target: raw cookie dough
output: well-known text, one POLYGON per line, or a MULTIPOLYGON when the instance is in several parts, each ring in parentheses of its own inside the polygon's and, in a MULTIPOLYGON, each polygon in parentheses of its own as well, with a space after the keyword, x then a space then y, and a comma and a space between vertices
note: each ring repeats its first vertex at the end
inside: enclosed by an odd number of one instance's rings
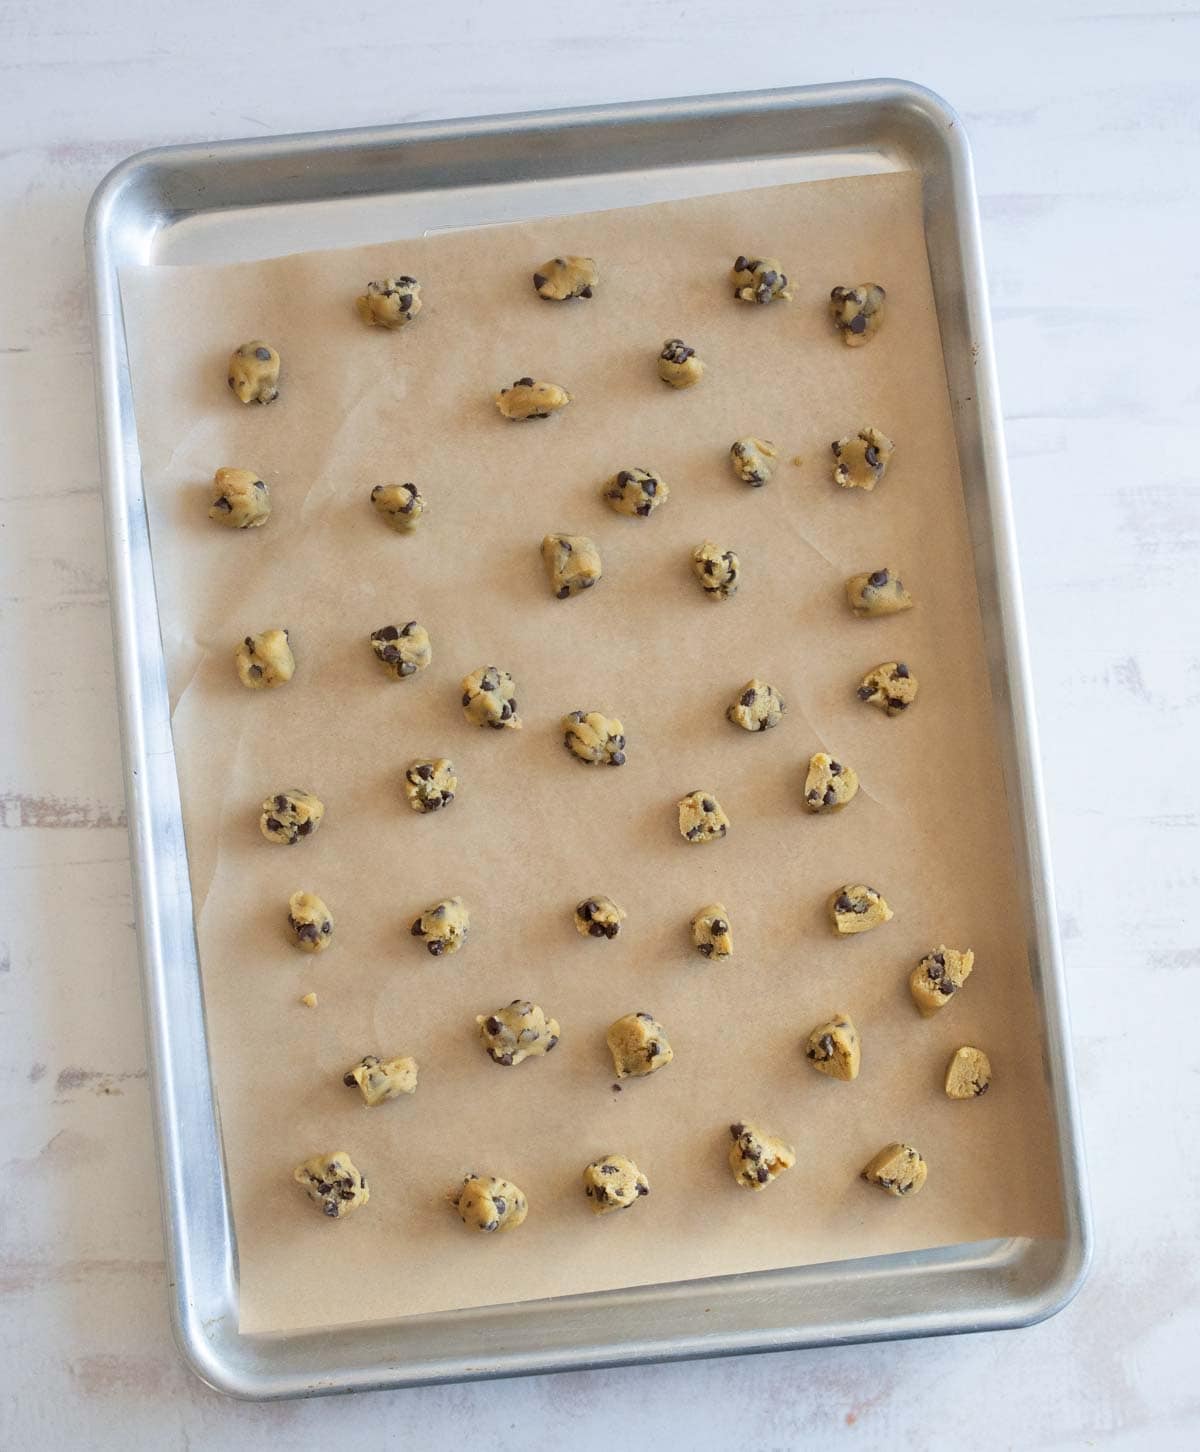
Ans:
POLYGON ((866 675, 857 689, 858 698, 879 707, 890 717, 900 714, 915 702, 920 684, 905 663, 893 661, 880 664, 866 675))
POLYGON ((421 310, 420 283, 409 275, 367 282, 365 293, 355 298, 355 308, 364 323, 395 329, 401 328, 411 321, 421 310))
POLYGON ((494 396, 494 402, 501 413, 510 420, 544 419, 554 412, 566 406, 571 400, 571 396, 566 390, 555 384, 537 381, 527 376, 516 380, 511 387, 503 389, 494 396))
POLYGON ((516 1066, 528 1058, 548 1054, 559 1042, 559 1024, 555 1019, 546 1017, 541 1007, 528 1000, 518 999, 488 1015, 478 1015, 476 1019, 481 1040, 493 1062, 503 1066, 516 1066))
POLYGON ((606 1037, 617 1079, 646 1076, 669 1064, 675 1056, 663 1028, 650 1014, 641 1011, 623 1016, 610 1025, 606 1037))
POLYGON ((620 471, 606 482, 602 490, 602 496, 614 512, 640 517, 648 517, 668 499, 670 491, 665 481, 651 471, 641 468, 620 471))
POLYGON ((886 293, 882 286, 871 282, 851 287, 839 286, 833 288, 830 297, 830 310, 833 321, 848 346, 857 347, 866 343, 883 325, 886 293))
POLYGON ((228 528, 243 529, 262 526, 269 516, 271 507, 269 487, 254 471, 239 468, 223 467, 216 470, 212 487, 212 499, 207 516, 228 528))
POLYGON ((740 567, 738 556, 731 550, 724 550, 716 543, 707 540, 694 549, 692 555, 692 570, 699 584, 710 598, 727 599, 737 592, 740 567))
POLYGON ((268 404, 278 396, 278 380, 280 369, 280 355, 268 344, 261 340, 253 340, 238 347, 230 357, 228 368, 228 385, 243 404, 255 403, 268 404))
POLYGON ((450 1196, 450 1201, 465 1225, 476 1230, 489 1233, 517 1228, 525 1220, 528 1210, 528 1202, 523 1192, 512 1182, 499 1177, 468 1174, 462 1186, 450 1196))
POLYGON ((599 552, 594 542, 586 536, 559 534, 547 534, 542 541, 541 550, 549 581, 556 598, 565 599, 590 588, 601 578, 602 570, 599 552))
POLYGON ((829 906, 835 929, 841 935, 852 935, 870 930, 890 920, 894 914, 883 898, 874 888, 860 884, 844 886, 831 895, 829 906))
POLYGON ((690 926, 692 943, 701 955, 711 959, 723 959, 732 955, 733 947, 731 926, 729 916, 723 904, 715 903, 702 908, 692 917, 690 926))
POLYGON ((845 587, 848 604, 856 616, 863 617, 883 616, 911 609, 914 602, 893 568, 884 567, 875 571, 857 575, 847 579, 845 587))
POLYGON ((522 724, 518 715, 514 680, 508 672, 492 666, 478 668, 461 681, 463 710, 468 721, 477 726, 498 729, 521 729, 522 724))
POLYGON ((792 295, 788 288, 788 279, 777 260, 769 258, 755 259, 741 255, 734 262, 730 275, 736 299, 746 302, 768 304, 776 299, 790 300, 792 295))
POLYGON ((426 629, 414 620, 400 626, 388 625, 373 631, 370 636, 370 643, 376 657, 387 670, 398 678, 403 679, 424 669, 430 664, 432 657, 430 640, 426 629))
POLYGON ((737 440, 730 447, 730 457, 733 470, 739 480, 754 487, 760 487, 772 477, 777 450, 772 442, 748 436, 737 440))
POLYGON ((857 775, 853 768, 837 761, 825 753, 816 753, 810 759, 805 785, 804 800, 808 810, 815 813, 836 812, 845 807, 858 791, 859 783, 857 775))
POLYGON ((322 899, 316 895, 299 889, 290 896, 288 904, 288 924, 293 935, 294 945, 301 950, 310 953, 320 953, 330 945, 334 926, 332 916, 322 899))
POLYGON ((894 443, 878 429, 869 426, 860 430, 857 435, 845 437, 832 443, 831 448, 836 461, 833 472, 834 481, 843 488, 861 488, 869 493, 882 480, 894 451, 894 443))
POLYGON ((989 1089, 992 1073, 990 1060, 982 1050, 969 1046, 962 1046, 955 1051, 948 1063, 945 1078, 945 1093, 949 1098, 961 1100, 982 1096, 989 1089))
POLYGON ((410 533, 415 530, 428 507, 426 500, 413 483, 407 482, 401 484, 377 485, 372 488, 370 498, 371 504, 389 526, 399 532, 410 533))
POLYGON ((295 662, 290 646, 288 630, 278 628, 265 631, 258 635, 245 637, 235 651, 235 664, 241 684, 252 689, 273 688, 289 682, 294 674, 295 662))
POLYGON ((751 1123, 741 1122, 730 1125, 731 1144, 728 1155, 728 1161, 736 1182, 740 1187, 761 1190, 783 1172, 795 1165, 795 1153, 793 1148, 780 1139, 770 1135, 751 1123))
POLYGON ((619 935, 621 922, 627 917, 626 912, 606 896, 594 896, 579 903, 574 910, 574 921, 576 929, 583 936, 612 939, 619 935))
POLYGON ((709 842, 725 837, 729 827, 729 821, 716 798, 710 793, 697 789, 682 798, 677 803, 679 831, 688 842, 709 842))
POLYGON ((663 382, 676 389, 686 389, 699 382, 705 370, 704 362, 695 354, 695 350, 687 346, 682 339, 674 338, 665 341, 657 363, 658 375, 663 382))
POLYGON ((429 953, 436 957, 451 955, 460 949, 469 934, 469 912, 462 898, 457 896, 437 903, 427 909, 411 924, 411 935, 422 939, 429 953))
POLYGON ((369 1200, 369 1190, 365 1177, 356 1169, 347 1151, 338 1151, 314 1156, 295 1168, 293 1179, 304 1187, 309 1198, 330 1218, 341 1218, 369 1200))
POLYGON ((561 721, 566 749, 582 762, 595 765, 621 766, 626 762, 624 728, 620 720, 606 717, 597 712, 585 712, 577 710, 568 714, 561 721))
POLYGON ((542 299, 559 301, 580 298, 591 298, 599 280, 597 265, 594 259, 586 256, 567 256, 553 258, 544 263, 533 276, 533 286, 542 299))
POLYGON ((946 1006, 955 993, 961 988, 972 971, 974 963, 973 950, 956 950, 942 945, 925 956, 911 972, 909 978, 910 994, 923 1017, 930 1017, 946 1006))
POLYGON ((303 1006, 313 1008, 318 1005, 318 995, 314 992, 310 992, 300 996, 299 1003, 303 1006))
POLYGON ((778 726, 787 708, 783 699, 773 687, 754 677, 744 685, 736 698, 727 708, 726 715, 730 722, 750 732, 759 732, 778 726))
POLYGON ((417 1087, 418 1066, 416 1060, 410 1057, 396 1057, 383 1062, 376 1055, 365 1055, 358 1064, 344 1074, 343 1083, 348 1087, 358 1087, 367 1106, 375 1106, 404 1094, 413 1094, 417 1087))
POLYGON ((915 1148, 907 1144, 892 1142, 879 1151, 862 1170, 862 1178, 878 1186, 893 1196, 902 1196, 918 1193, 926 1180, 927 1167, 915 1148))
POLYGON ((412 810, 422 813, 435 812, 452 803, 458 790, 458 780, 452 763, 448 758, 414 760, 405 772, 404 793, 412 810))
POLYGON ((648 1179, 628 1157, 618 1154, 609 1154, 590 1163, 583 1172, 584 1193, 590 1200, 593 1213, 602 1214, 630 1208, 642 1197, 651 1193, 648 1179))
POLYGON ((316 831, 324 818, 324 805, 315 795, 300 789, 293 789, 287 792, 273 795, 263 800, 260 819, 260 829, 264 837, 273 842, 292 845, 316 831))
POLYGON ((859 1035, 848 1014, 839 1011, 832 1019, 814 1028, 808 1038, 805 1050, 806 1057, 815 1069, 830 1077, 852 1082, 860 1071, 861 1052, 859 1035))

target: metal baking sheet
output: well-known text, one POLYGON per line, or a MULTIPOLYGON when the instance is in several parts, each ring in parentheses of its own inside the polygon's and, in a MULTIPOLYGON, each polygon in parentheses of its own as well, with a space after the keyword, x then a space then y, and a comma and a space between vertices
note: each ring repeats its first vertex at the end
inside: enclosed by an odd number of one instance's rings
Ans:
POLYGON ((1051 1315, 1072 1297, 1085 1275, 1091 1247, 1023 626, 970 154, 959 120, 941 98, 906 82, 883 81, 162 149, 128 159, 101 184, 88 215, 104 494, 135 895, 174 1327, 187 1362, 212 1386, 245 1397, 274 1397, 1024 1325, 1051 1315), (130 263, 215 263, 780 183, 906 169, 922 176, 925 227, 974 552, 1034 985, 1041 1014, 1061 1173, 1062 1239, 1009 1238, 920 1252, 553 1299, 296 1334, 243 1336, 238 1330, 237 1254, 211 1079, 182 820, 117 276, 130 263))

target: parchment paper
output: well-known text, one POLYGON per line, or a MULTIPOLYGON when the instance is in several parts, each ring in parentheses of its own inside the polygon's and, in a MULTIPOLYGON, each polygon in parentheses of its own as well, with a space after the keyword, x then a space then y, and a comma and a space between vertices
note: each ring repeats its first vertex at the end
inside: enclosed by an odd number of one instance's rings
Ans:
POLYGON ((216 1082, 237 1227, 243 1330, 284 1330, 906 1250, 1002 1235, 1055 1233, 1057 1197, 1038 1031, 1014 885, 973 573, 914 175, 898 174, 798 185, 241 265, 129 269, 122 283, 216 1082), (528 995, 562 1022, 562 1042, 550 1057, 502 1070, 478 1046, 473 1016, 528 995), (468 1168, 514 1178, 532 1204, 525 1227, 499 1239, 467 1233, 442 1196, 468 1168), (290 1180, 299 1159, 345 1147, 371 1183, 371 1204, 339 1224, 321 1219, 290 1180), (615 1017, 642 1008, 662 1019, 676 1051, 673 1065, 616 1093, 603 1033, 615 1017), (738 1190, 726 1169, 727 1124, 748 1117, 795 1143, 799 1164, 761 1195, 738 1190), (252 467, 270 482, 275 509, 265 529, 233 534, 205 518, 210 476, 224 464, 252 467), (920 1020, 905 986, 912 962, 940 942, 976 949, 975 976, 941 1017, 920 1020), (603 553, 605 579, 585 596, 559 603, 545 584, 538 543, 551 529, 591 534, 603 553), (461 676, 492 662, 515 674, 525 727, 519 734, 473 729, 458 708, 461 676), (610 1149, 633 1156, 653 1190, 630 1214, 593 1218, 578 1182, 585 1161, 610 1149), (898 443, 888 476, 873 496, 833 486, 829 440, 871 423, 898 443), (237 684, 231 654, 244 633, 289 626, 299 668, 286 689, 252 694, 237 684), (868 278, 888 287, 887 328, 864 350, 843 347, 824 311, 830 286, 868 278), (558 719, 571 708, 604 709, 626 723, 628 765, 588 770, 561 749, 558 719), (399 336, 362 326, 351 304, 366 279, 407 270, 424 283, 424 313, 399 336), (863 1035, 863 1073, 853 1085, 824 1079, 802 1060, 802 1038, 834 1010, 849 1010, 863 1035), (368 1110, 340 1077, 365 1052, 415 1054, 422 1069, 416 1097, 368 1110), (292 849, 266 843, 256 827, 262 797, 296 785, 317 791, 328 807, 321 831, 292 849), (239 406, 224 383, 230 348, 261 335, 282 353, 281 396, 267 408, 239 406), (913 1201, 893 1201, 856 1178, 867 1157, 891 1138, 915 1141, 931 1166, 927 1188, 913 1201), (844 814, 814 819, 799 804, 808 754, 822 748, 857 766, 863 790, 844 814), (365 643, 373 627, 416 618, 432 633, 433 666, 404 683, 385 677, 365 643), (888 563, 901 571, 919 606, 883 621, 854 619, 841 593, 846 575, 888 563), (603 281, 593 300, 560 306, 537 299, 528 279, 543 258, 566 251, 596 255, 603 281), (598 498, 603 478, 631 464, 657 468, 671 484, 671 501, 647 522, 613 515, 598 498), (797 294, 791 305, 735 305, 725 277, 732 257, 757 250, 781 257, 797 294), (434 961, 407 930, 422 907, 456 893, 471 907, 472 937, 457 957, 434 961), (896 918, 873 933, 838 941, 824 913, 829 892, 862 879, 883 891, 896 918), (462 786, 450 810, 423 818, 401 801, 403 768, 424 753, 452 757, 462 786), (576 401, 550 421, 510 424, 493 408, 491 393, 525 373, 566 385, 576 401), (900 657, 922 680, 919 705, 895 720, 857 702, 853 687, 872 665, 900 657), (285 938, 286 898, 299 886, 321 893, 336 916, 336 943, 314 960, 285 938), (777 685, 790 709, 778 730, 750 736, 725 722, 724 706, 752 674, 777 685), (744 584, 731 602, 705 599, 689 574, 689 550, 708 536, 740 552, 744 584), (675 799, 700 785, 717 793, 733 823, 724 842, 690 847, 677 834, 675 799), (388 531, 366 502, 372 484, 417 480, 431 512, 412 538, 388 531), (991 1054, 996 1082, 983 1100, 953 1104, 940 1087, 948 1056, 966 1042, 991 1054), (689 915, 712 899, 728 906, 735 957, 708 965, 689 946, 689 915), (726 451, 744 433, 778 443, 777 476, 760 491, 734 481, 726 451), (709 365, 700 387, 675 393, 655 377, 658 347, 681 335, 709 365), (630 914, 616 942, 580 939, 570 909, 600 891, 630 914))

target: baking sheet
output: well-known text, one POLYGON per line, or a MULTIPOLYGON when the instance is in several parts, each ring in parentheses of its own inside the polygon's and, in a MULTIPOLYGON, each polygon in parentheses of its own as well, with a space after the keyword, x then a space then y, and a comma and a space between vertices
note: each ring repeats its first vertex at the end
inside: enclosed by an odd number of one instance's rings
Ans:
POLYGON ((128 269, 122 283, 211 1037, 237 1230, 242 1330, 285 1330, 1059 1229, 1052 1143, 995 746, 967 534, 922 234, 918 178, 903 174, 819 183, 229 267, 128 269), (519 995, 535 997, 564 1027, 556 1053, 508 1072, 489 1063, 474 1038, 474 1016, 519 995), (467 1235, 440 1195, 468 1167, 510 1175, 530 1194, 530 1220, 502 1242, 467 1235), (309 1152, 346 1147, 372 1180, 372 1204, 337 1226, 310 1213, 288 1173, 309 1152), (677 1053, 673 1066, 616 1094, 602 1034, 613 1017, 641 1007, 663 1019, 677 1053), (724 1165, 727 1122, 752 1117, 796 1143, 799 1166, 759 1197, 736 1190, 724 1165), (966 992, 931 1024, 918 1019, 905 990, 910 962, 939 941, 972 943, 979 963, 966 992), (253 466, 271 482, 276 511, 266 529, 236 536, 206 521, 207 482, 218 463, 253 466), (551 528, 592 534, 605 557, 606 579, 585 597, 560 603, 548 595, 536 547, 551 528), (837 491, 829 481, 829 439, 872 422, 897 439, 897 458, 874 497, 837 491), (612 1148, 633 1155, 654 1191, 631 1215, 592 1219, 577 1184, 585 1160, 612 1148), (823 306, 830 285, 863 277, 889 286, 888 328, 866 349, 846 350, 830 332, 823 306), (288 624, 300 664, 286 690, 252 695, 235 683, 230 653, 243 633, 288 624), (588 771, 561 751, 557 719, 578 705, 622 716, 630 760, 620 771, 588 771), (405 270, 422 277, 426 311, 398 337, 361 327, 349 304, 367 277, 405 270), (457 709, 460 676, 490 662, 517 676, 525 730, 478 733, 457 709), (803 1035, 836 1008, 851 1011, 864 1039, 864 1073, 853 1086, 822 1079, 799 1056, 803 1035), (367 1111, 339 1077, 364 1052, 414 1052, 423 1069, 416 1099, 367 1111), (231 345, 261 334, 284 355, 281 399, 265 410, 234 405, 222 381, 231 345), (256 831, 261 797, 294 784, 317 790, 329 808, 322 831, 293 850, 269 846, 256 831), (869 1153, 890 1137, 914 1139, 932 1167, 919 1200, 893 1203, 854 1178, 869 1153), (824 747, 856 765, 864 790, 841 817, 813 819, 798 807, 807 754, 824 747), (415 617, 432 631, 435 663, 411 682, 383 678, 364 642, 372 627, 415 617), (527 277, 545 256, 568 250, 598 255, 605 281, 592 301, 558 308, 535 297, 527 277), (896 564, 921 604, 890 621, 855 621, 840 596, 846 573, 896 564), (756 248, 783 258, 797 301, 760 310, 732 304, 724 276, 733 255, 756 248), (863 878, 882 888, 897 917, 874 934, 837 942, 822 915, 830 889, 863 878), (673 486, 670 503, 648 522, 613 516, 597 497, 601 479, 633 463, 658 468, 673 486), (453 756, 463 787, 449 812, 418 818, 399 799, 403 766, 426 751, 453 756), (561 417, 523 427, 500 419, 489 395, 524 372, 564 383, 576 399, 561 417), (454 959, 433 961, 406 930, 422 906, 456 892, 472 906, 472 940, 454 959), (287 894, 299 885, 321 892, 338 920, 335 946, 315 961, 294 953, 282 931, 287 894), (893 722, 853 699, 864 670, 899 654, 923 679, 922 701, 893 722), (773 681, 791 708, 780 729, 751 738, 723 721, 723 705, 750 674, 773 681), (385 530, 365 502, 372 483, 413 478, 432 501, 430 519, 412 539, 385 530), (706 601, 688 574, 688 550, 709 536, 741 553, 744 587, 733 602, 706 601), (674 828, 674 798, 699 784, 717 792, 734 822, 726 842, 689 848, 674 828), (998 1079, 984 1101, 951 1105, 939 1088, 946 1057, 964 1041, 989 1050, 998 1079), (730 908, 737 956, 708 966, 686 940, 690 912, 715 897, 730 908), (786 461, 763 491, 736 484, 725 451, 744 432, 773 437, 786 461), (701 387, 676 395, 654 377, 657 347, 683 335, 710 364, 701 387), (579 939, 569 908, 594 891, 613 895, 631 914, 616 943, 579 939))

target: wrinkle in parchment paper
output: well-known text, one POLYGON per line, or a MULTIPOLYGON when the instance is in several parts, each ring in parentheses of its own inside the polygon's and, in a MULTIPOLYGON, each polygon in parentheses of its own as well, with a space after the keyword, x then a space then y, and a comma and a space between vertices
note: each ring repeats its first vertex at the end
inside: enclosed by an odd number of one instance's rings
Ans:
POLYGON ((231 266, 129 269, 122 282, 215 1075, 237 1228, 243 1330, 285 1330, 1055 1230, 1052 1146, 955 451, 923 239, 918 178, 900 174, 817 183, 231 266), (563 1025, 556 1052, 510 1070, 492 1065, 476 1042, 474 1014, 531 996, 563 1025), (466 1232, 442 1192, 469 1168, 508 1175, 530 1196, 526 1225, 498 1240, 466 1232), (347 1148, 371 1181, 371 1203, 341 1224, 323 1221, 291 1183, 291 1166, 316 1150, 347 1148), (617 1016, 643 1008, 664 1022, 677 1056, 668 1069, 615 1091, 603 1031, 617 1016), (725 1164, 729 1122, 747 1117, 790 1139, 798 1166, 759 1196, 737 1190, 725 1164), (207 521, 207 483, 219 465, 254 467, 271 485, 275 509, 265 528, 236 535, 207 521), (905 989, 911 963, 939 942, 975 948, 975 974, 942 1016, 921 1021, 905 989), (460 677, 483 663, 513 671, 526 727, 519 733, 474 730, 458 708, 460 677), (576 600, 551 599, 538 553, 544 533, 589 533, 605 559, 602 583, 576 600), (887 478, 872 496, 833 487, 829 442, 872 423, 898 444, 887 478), (285 690, 250 694, 235 682, 231 652, 243 634, 288 626, 299 665, 285 690), (585 1161, 610 1150, 632 1156, 653 1189, 628 1215, 592 1217, 579 1183, 585 1161), (351 301, 367 279, 403 270, 422 279, 425 311, 398 336, 361 326, 351 301), (869 279, 888 287, 888 323, 866 349, 845 349, 824 313, 830 286, 869 279), (617 771, 582 767, 561 749, 559 717, 596 708, 626 723, 629 762, 617 771), (863 1037, 863 1073, 853 1085, 824 1079, 804 1063, 800 1045, 813 1024, 849 1010, 863 1037), (280 400, 266 408, 238 407, 223 382, 229 350, 262 335, 283 355, 280 400), (293 849, 266 844, 256 826, 263 796, 295 785, 317 791, 328 807, 321 831, 293 849), (416 1055, 422 1071, 415 1097, 368 1110, 340 1076, 366 1052, 416 1055), (867 1157, 891 1138, 915 1141, 931 1167, 920 1197, 897 1203, 856 1178, 867 1157), (845 813, 814 819, 800 808, 807 756, 824 748, 855 765, 863 788, 845 813), (856 620, 844 605, 844 577, 885 563, 901 570, 918 608, 883 620, 856 620), (371 629, 413 618, 431 631, 433 665, 404 683, 383 675, 365 643, 371 629), (529 274, 563 250, 597 256, 603 279, 592 301, 559 306, 536 298, 529 274), (825 916, 831 890, 864 879, 884 891, 896 918, 877 932, 838 942, 825 916), (725 272, 740 251, 781 257, 796 300, 759 309, 733 303, 725 272), (433 960, 407 930, 422 907, 456 893, 471 906, 471 940, 454 959, 433 960), (575 402, 548 422, 507 424, 491 405, 492 392, 526 373, 567 386, 575 402), (855 700, 854 685, 877 662, 904 658, 923 682, 918 706, 894 721, 855 700), (425 753, 453 758, 461 786, 453 807, 426 819, 402 803, 403 768, 425 753), (607 475, 640 464, 664 474, 673 494, 651 520, 619 518, 598 497, 607 475), (288 893, 317 890, 337 919, 335 945, 316 960, 296 953, 283 931, 288 893), (775 684, 791 708, 779 729, 752 736, 727 724, 723 708, 751 675, 775 684), (738 549, 744 573, 738 597, 717 605, 691 579, 688 554, 705 537, 738 549), (698 848, 678 838, 674 800, 699 785, 716 792, 733 822, 727 840, 698 848), (417 480, 432 508, 411 539, 385 529, 366 502, 373 483, 417 480), (947 1058, 963 1042, 986 1048, 996 1073, 986 1100, 952 1104, 940 1087, 947 1058), (689 947, 689 916, 714 899, 730 911, 736 956, 709 964, 689 947), (762 490, 735 481, 726 452, 745 433, 774 440, 781 462, 762 490), (708 363, 701 386, 676 394, 655 377, 661 340, 679 335, 708 363), (571 908, 592 893, 610 894, 629 914, 614 942, 579 938, 571 908))

